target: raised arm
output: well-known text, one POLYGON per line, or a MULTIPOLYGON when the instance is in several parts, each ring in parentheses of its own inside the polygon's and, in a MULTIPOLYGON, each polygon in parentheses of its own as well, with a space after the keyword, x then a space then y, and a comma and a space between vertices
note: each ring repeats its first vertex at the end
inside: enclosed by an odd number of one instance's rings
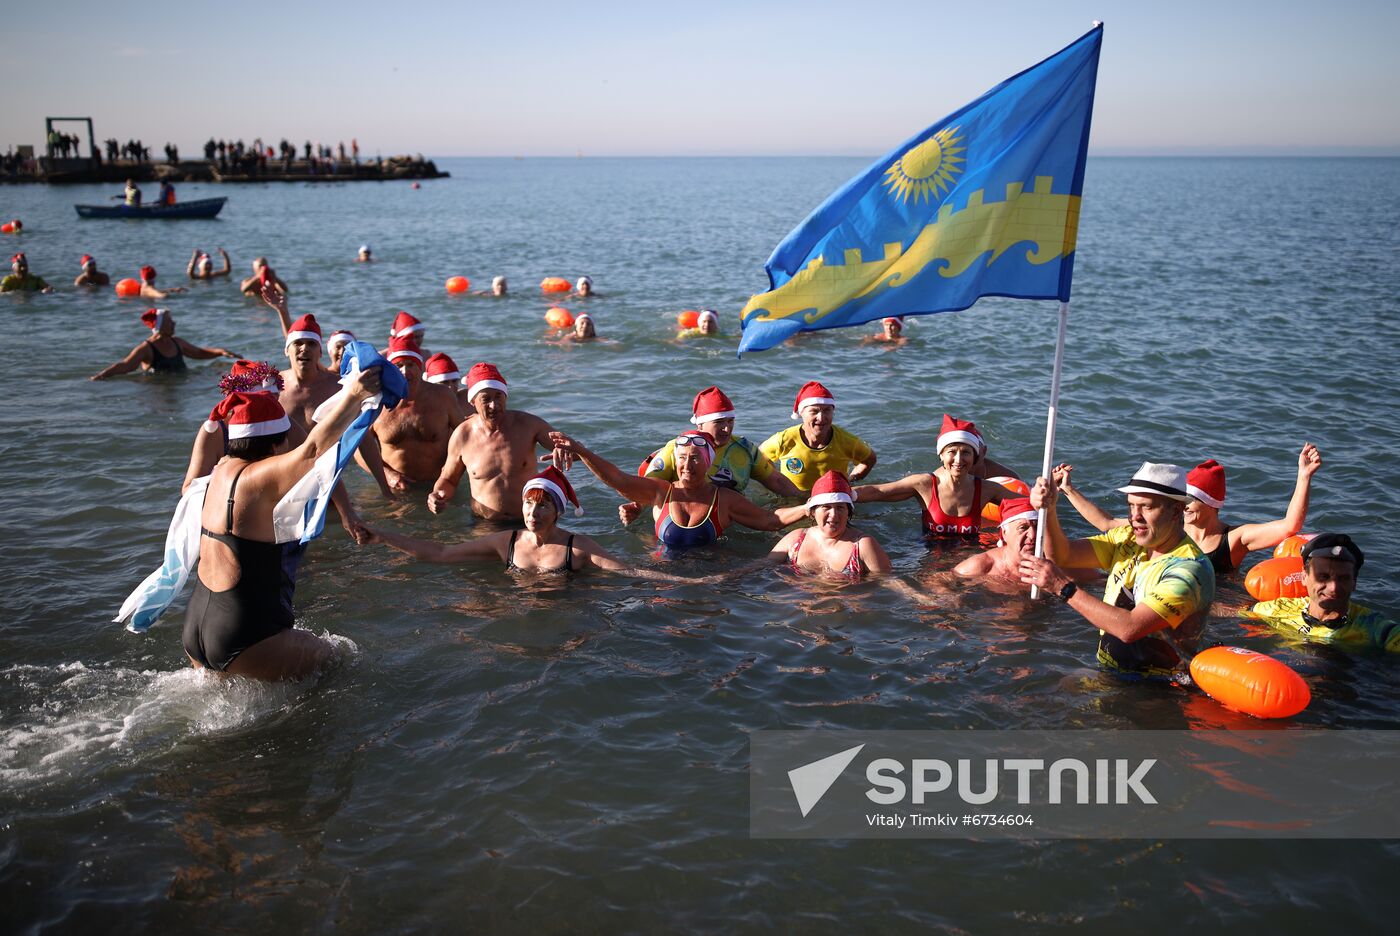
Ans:
POLYGON ((95 381, 102 380, 112 376, 128 373, 137 369, 145 362, 149 361, 151 352, 149 342, 143 341, 122 360, 110 365, 88 379, 95 381))
POLYGON ((1245 552, 1274 547, 1287 538, 1300 532, 1306 519, 1312 478, 1321 466, 1322 460, 1317 448, 1310 443, 1305 443, 1298 457, 1298 470, 1294 491, 1284 518, 1264 523, 1245 524, 1232 528, 1228 534, 1232 556, 1238 551, 1241 561, 1245 552))
POLYGON ((1040 477, 1031 489, 1030 502, 1035 509, 1045 508, 1045 525, 1044 538, 1045 556, 1055 563, 1066 568, 1078 568, 1097 567, 1098 561, 1092 545, 1088 540, 1070 541, 1064 534, 1056 513, 1057 490, 1052 482, 1040 477))
POLYGON ((278 289, 271 281, 260 284, 258 295, 262 302, 274 310, 278 315, 284 339, 290 330, 292 322, 289 315, 287 295, 278 289))
POLYGON ((198 248, 195 248, 187 265, 187 276, 194 278, 194 274, 197 262, 200 252, 198 248))
POLYGON ((1062 462, 1051 471, 1056 485, 1065 495, 1076 510, 1091 525, 1101 532, 1128 524, 1127 518, 1115 518, 1084 496, 1072 486, 1071 477, 1073 466, 1062 462))
POLYGON ((217 276, 229 276, 232 271, 232 267, 230 257, 223 247, 219 247, 218 249, 223 261, 223 269, 218 271, 213 271, 212 275, 217 276))
POLYGON ((394 532, 364 526, 365 543, 389 546, 422 561, 446 564, 458 564, 476 561, 503 560, 505 555, 504 544, 510 536, 510 531, 501 531, 456 544, 444 544, 431 540, 418 539, 394 532))
POLYGON ((614 464, 598 455, 577 441, 560 432, 554 431, 549 433, 550 445, 564 453, 566 457, 578 457, 595 476, 622 495, 641 504, 660 506, 670 489, 670 482, 624 472, 614 464))
POLYGON ((362 402, 380 391, 380 365, 358 372, 355 380, 345 386, 344 392, 334 397, 335 403, 321 421, 314 425, 301 445, 289 452, 269 458, 258 464, 266 466, 259 473, 268 472, 280 500, 312 467, 317 458, 336 445, 345 431, 360 413, 362 402))

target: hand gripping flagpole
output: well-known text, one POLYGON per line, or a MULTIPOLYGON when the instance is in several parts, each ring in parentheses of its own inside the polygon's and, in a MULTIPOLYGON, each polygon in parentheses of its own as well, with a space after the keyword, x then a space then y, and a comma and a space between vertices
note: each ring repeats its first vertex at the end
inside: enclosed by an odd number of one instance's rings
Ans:
MULTIPOLYGON (((1060 388, 1069 310, 1069 302, 1060 302, 1056 347, 1052 375, 1052 381, 1041 476, 1048 480, 1052 480, 1053 458, 1060 388)), ((1046 510, 1043 505, 1039 510, 1034 554, 1037 559, 1043 557, 1046 525, 1046 510)), ((1039 588, 1033 584, 1030 595, 1033 599, 1039 597, 1039 588)))

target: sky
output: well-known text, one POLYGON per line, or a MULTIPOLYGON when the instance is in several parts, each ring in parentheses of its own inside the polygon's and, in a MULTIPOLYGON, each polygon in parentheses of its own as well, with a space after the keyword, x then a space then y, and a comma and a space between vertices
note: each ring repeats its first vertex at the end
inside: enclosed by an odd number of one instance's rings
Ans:
POLYGON ((42 143, 45 116, 92 116, 98 138, 141 138, 157 155, 168 140, 192 157, 209 137, 359 143, 363 154, 450 156, 785 155, 877 155, 1078 38, 1098 19, 1106 24, 1090 151, 1096 155, 1400 155, 1400 2, 1381 0, 1198 2, 899 2, 573 2, 343 2, 126 3, 49 1, 17 5, 5 13, 0 146, 42 143))

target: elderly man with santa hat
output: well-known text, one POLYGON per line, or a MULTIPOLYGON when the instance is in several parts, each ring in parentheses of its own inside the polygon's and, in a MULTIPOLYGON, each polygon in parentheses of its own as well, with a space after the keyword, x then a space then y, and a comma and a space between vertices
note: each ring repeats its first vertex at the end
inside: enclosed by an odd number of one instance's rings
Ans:
POLYGON ((543 419, 526 411, 507 409, 508 387, 505 378, 494 364, 479 361, 469 369, 465 382, 471 411, 451 435, 445 463, 428 498, 429 510, 441 512, 454 499, 465 474, 469 481, 470 506, 474 514, 484 518, 520 518, 522 507, 517 494, 537 470, 537 449, 552 450, 554 446, 549 437, 552 427, 543 419))
POLYGON ((836 401, 832 392, 816 381, 809 381, 799 389, 791 419, 801 420, 800 424, 780 431, 766 440, 758 449, 802 492, 810 491, 816 480, 829 471, 836 471, 852 482, 863 479, 876 464, 876 454, 870 446, 857 436, 834 424, 836 401))

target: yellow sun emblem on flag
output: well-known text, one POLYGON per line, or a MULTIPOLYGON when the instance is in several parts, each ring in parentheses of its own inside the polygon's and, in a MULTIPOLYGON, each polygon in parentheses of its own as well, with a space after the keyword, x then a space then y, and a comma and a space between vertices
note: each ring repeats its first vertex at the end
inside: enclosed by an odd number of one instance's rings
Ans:
POLYGON ((895 161, 885 173, 883 185, 903 203, 913 197, 917 202, 941 195, 948 187, 956 173, 961 172, 964 160, 960 155, 967 149, 959 145, 964 137, 957 136, 958 126, 942 129, 895 161))

